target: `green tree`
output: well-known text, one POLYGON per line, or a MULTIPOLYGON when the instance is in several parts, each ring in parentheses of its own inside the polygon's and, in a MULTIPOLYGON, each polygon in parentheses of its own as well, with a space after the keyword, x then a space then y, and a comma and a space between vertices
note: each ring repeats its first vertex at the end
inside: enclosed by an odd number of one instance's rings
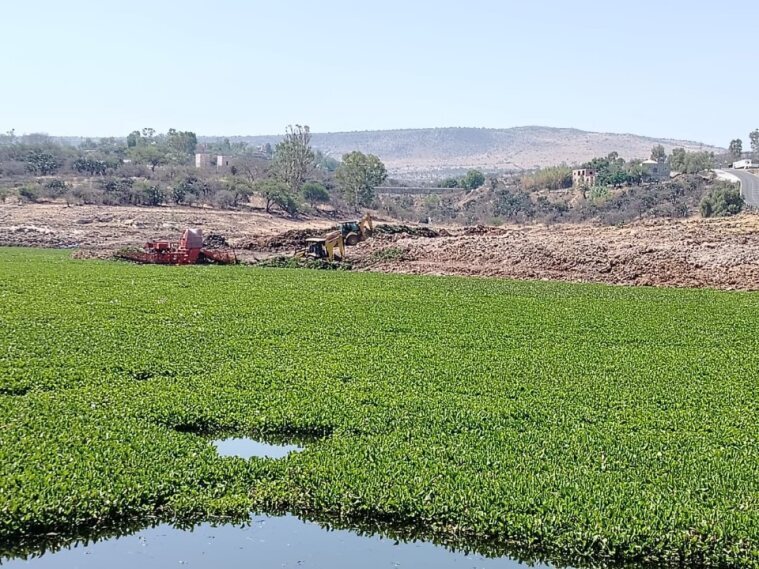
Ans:
POLYGON ((194 155, 197 147, 197 137, 194 132, 186 131, 178 131, 172 128, 167 132, 167 145, 174 153, 182 155, 194 155))
POLYGON ((139 144, 129 150, 129 155, 136 163, 140 163, 149 165, 154 173, 157 166, 168 163, 168 156, 166 148, 162 145, 154 142, 149 144, 139 144))
POLYGON ((272 168, 275 178, 287 185, 291 194, 295 196, 299 191, 301 187, 315 167, 315 155, 310 145, 311 137, 309 126, 291 125, 287 127, 284 140, 275 146, 272 168))
POLYGON ((374 197, 374 189, 388 178, 385 166, 377 156, 370 154, 366 155, 359 151, 355 151, 343 156, 342 163, 336 171, 336 177, 339 187, 348 203, 354 207, 367 206, 371 203, 374 197))
POLYGON ((687 154, 684 148, 674 148, 669 158, 670 167, 673 171, 684 172, 686 167, 687 161, 687 154))
POLYGON ((653 147, 651 153, 651 160, 654 160, 658 162, 664 162, 667 158, 667 154, 665 149, 663 145, 659 144, 653 147))
POLYGON ((141 136, 140 131, 135 130, 130 133, 127 137, 127 148, 134 148, 139 144, 141 136))
POLYGON ((461 181, 461 187, 462 187, 468 190, 472 190, 481 187, 485 182, 485 175, 480 171, 475 169, 471 169, 467 173, 461 181))
POLYGON ((669 158, 671 170, 679 172, 691 174, 695 174, 713 168, 714 158, 714 154, 707 152, 687 152, 682 148, 675 148, 669 158))
POLYGON ((751 149, 755 159, 759 159, 759 129, 755 129, 755 130, 751 132, 749 136, 750 138, 750 143, 751 149))
POLYGON ((736 160, 740 160, 742 158, 743 150, 743 144, 741 139, 735 139, 730 142, 729 147, 729 152, 732 157, 736 160))
POLYGON ((734 184, 723 182, 718 184, 705 195, 700 204, 700 209, 702 217, 720 217, 736 215, 741 212, 744 206, 744 201, 737 186, 734 184))
POLYGON ((275 205, 287 213, 293 215, 298 212, 298 203, 287 184, 280 180, 268 178, 259 180, 253 183, 252 187, 254 191, 260 194, 266 200, 266 212, 270 214, 272 205, 275 205))
POLYGON ((313 206, 315 206, 320 203, 325 203, 329 202, 330 198, 329 194, 326 188, 320 182, 308 182, 301 187, 301 194, 304 200, 313 206))

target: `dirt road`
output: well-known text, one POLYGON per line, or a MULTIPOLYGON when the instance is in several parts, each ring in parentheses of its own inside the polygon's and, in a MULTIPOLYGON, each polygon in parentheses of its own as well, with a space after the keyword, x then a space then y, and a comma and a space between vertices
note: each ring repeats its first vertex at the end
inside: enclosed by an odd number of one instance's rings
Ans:
MULTIPOLYGON (((414 230, 394 228, 399 233, 375 233, 374 238, 348 249, 348 259, 356 270, 443 275, 466 275, 639 285, 759 290, 759 215, 745 214, 729 219, 647 220, 620 227, 587 225, 536 225, 493 228, 475 227, 414 230)), ((221 233, 233 246, 249 248, 241 256, 250 262, 268 254, 292 252, 305 237, 334 226, 335 220, 316 218, 295 220, 256 212, 236 212, 183 208, 155 208, 42 205, 0 205, 0 245, 89 248, 112 251, 125 246, 139 246, 150 238, 177 239, 183 227, 199 227, 208 233, 221 233)))

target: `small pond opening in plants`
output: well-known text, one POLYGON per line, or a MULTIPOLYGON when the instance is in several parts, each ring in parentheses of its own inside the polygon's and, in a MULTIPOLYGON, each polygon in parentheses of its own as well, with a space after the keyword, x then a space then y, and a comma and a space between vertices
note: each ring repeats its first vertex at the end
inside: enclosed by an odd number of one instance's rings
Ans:
POLYGON ((249 524, 212 526, 206 523, 185 531, 165 524, 124 536, 111 538, 96 542, 78 542, 53 552, 31 554, 25 559, 0 557, 2 567, 15 568, 21 567, 66 569, 75 568, 144 569, 172 567, 241 569, 293 567, 319 569, 381 569, 407 568, 466 569, 514 569, 524 567, 549 567, 545 565, 522 563, 507 557, 486 557, 480 554, 455 551, 429 542, 417 541, 406 542, 374 535, 363 535, 347 530, 330 530, 312 522, 306 522, 288 514, 280 517, 252 516, 249 524))
POLYGON ((212 443, 216 448, 219 455, 223 457, 239 457, 245 459, 253 457, 276 459, 284 458, 293 452, 299 452, 304 448, 293 444, 274 444, 263 442, 250 438, 242 438, 238 437, 213 440, 212 443))

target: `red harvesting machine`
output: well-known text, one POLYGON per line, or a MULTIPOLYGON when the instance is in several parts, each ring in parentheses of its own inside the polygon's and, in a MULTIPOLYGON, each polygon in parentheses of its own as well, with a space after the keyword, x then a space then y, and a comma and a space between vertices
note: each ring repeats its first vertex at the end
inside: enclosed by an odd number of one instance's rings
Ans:
POLYGON ((185 229, 178 244, 167 241, 152 241, 145 244, 143 251, 125 251, 120 254, 122 258, 140 263, 176 265, 187 265, 203 263, 230 264, 237 264, 237 258, 233 249, 226 247, 216 249, 204 247, 202 231, 198 229, 185 229))

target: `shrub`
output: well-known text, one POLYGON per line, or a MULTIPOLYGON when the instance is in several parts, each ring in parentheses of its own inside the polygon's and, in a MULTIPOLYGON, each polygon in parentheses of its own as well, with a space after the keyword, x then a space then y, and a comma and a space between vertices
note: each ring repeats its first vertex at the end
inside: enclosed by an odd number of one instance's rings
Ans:
POLYGON ((595 186, 591 188, 591 189, 587 198, 594 202, 602 202, 606 200, 610 195, 610 191, 608 187, 604 186, 595 186))
POLYGON ((482 186, 485 182, 485 176, 482 172, 478 170, 473 169, 468 171, 464 178, 460 181, 461 187, 462 187, 468 190, 476 189, 482 186))
POLYGON ((330 201, 330 196, 327 190, 321 183, 315 182, 306 182, 301 189, 301 195, 304 200, 313 206, 320 203, 326 203, 330 201))
POLYGON ((456 178, 449 177, 439 182, 439 187, 446 188, 455 188, 459 187, 459 180, 456 178))
POLYGON ((216 207, 220 209, 229 209, 234 207, 236 202, 235 195, 228 190, 219 190, 214 196, 213 200, 216 207))
POLYGON ((700 204, 700 210, 702 217, 722 217, 735 215, 741 212, 744 206, 744 201, 739 189, 735 185, 728 183, 720 183, 709 191, 704 197, 700 204))
POLYGON ((63 180, 58 179, 54 179, 47 182, 44 187, 44 193, 46 197, 53 199, 60 198, 67 192, 68 188, 66 184, 63 180))
POLYGON ((547 189, 552 190, 567 188, 572 187, 572 169, 564 166, 556 166, 542 169, 532 174, 525 176, 522 180, 522 186, 527 190, 547 189))
POLYGON ((73 189, 70 193, 71 197, 77 202, 87 204, 98 204, 103 202, 105 196, 103 192, 99 191, 94 188, 86 186, 81 186, 73 189))
POLYGON ((42 196, 42 187, 38 184, 28 184, 23 186, 18 189, 18 194, 22 201, 34 203, 38 201, 42 196))

